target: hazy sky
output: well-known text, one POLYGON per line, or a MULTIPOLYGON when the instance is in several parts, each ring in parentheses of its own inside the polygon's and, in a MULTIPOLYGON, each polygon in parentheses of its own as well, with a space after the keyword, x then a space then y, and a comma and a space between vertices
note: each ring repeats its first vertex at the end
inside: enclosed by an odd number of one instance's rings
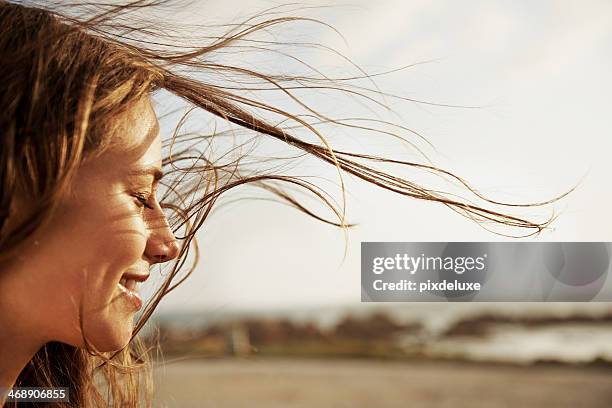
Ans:
MULTIPOLYGON (((610 118, 612 87, 612 4, 608 1, 377 1, 344 3, 312 12, 338 29, 346 38, 348 46, 331 31, 304 25, 301 37, 335 47, 372 73, 421 61, 435 60, 380 80, 383 89, 421 100, 482 107, 478 109, 442 108, 406 103, 394 105, 404 124, 422 133, 435 145, 438 153, 428 152, 434 162, 463 176, 482 191, 515 201, 543 200, 564 191, 586 175, 579 189, 556 209, 561 213, 552 230, 537 239, 552 241, 611 241, 612 235, 610 164, 610 118)), ((501 239, 440 205, 409 200, 357 182, 349 182, 349 218, 360 225, 349 233, 348 255, 343 263, 344 239, 340 230, 319 223, 288 207, 264 201, 243 202, 226 207, 209 218, 199 237, 204 259, 190 280, 162 302, 161 311, 195 309, 258 309, 360 303, 360 241, 492 241, 501 239)), ((277 3, 258 1, 212 1, 186 11, 191 18, 203 17, 221 22, 277 3)), ((322 55, 309 62, 330 68, 336 59, 322 55)), ((334 174, 321 164, 321 174, 334 178, 334 174)), ((309 173, 317 173, 317 168, 310 166, 309 173)))

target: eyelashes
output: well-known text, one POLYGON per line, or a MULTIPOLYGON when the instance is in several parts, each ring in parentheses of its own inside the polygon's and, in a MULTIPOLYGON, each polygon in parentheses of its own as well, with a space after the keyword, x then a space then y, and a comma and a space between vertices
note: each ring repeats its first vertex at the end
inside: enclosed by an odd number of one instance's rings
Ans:
POLYGON ((134 193, 133 196, 136 200, 138 206, 142 208, 152 209, 154 208, 153 206, 149 204, 149 199, 146 194, 142 193, 134 193))

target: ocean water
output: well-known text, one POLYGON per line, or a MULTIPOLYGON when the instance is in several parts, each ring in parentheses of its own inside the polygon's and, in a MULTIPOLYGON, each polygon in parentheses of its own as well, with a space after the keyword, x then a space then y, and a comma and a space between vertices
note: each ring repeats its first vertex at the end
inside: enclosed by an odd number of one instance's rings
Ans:
POLYGON ((156 316, 159 321, 176 328, 202 328, 214 323, 237 320, 245 317, 274 318, 285 318, 297 323, 314 322, 322 329, 330 328, 349 315, 356 318, 365 317, 374 313, 384 313, 400 323, 421 323, 422 331, 416 336, 412 332, 398 339, 398 345, 413 349, 416 342, 429 357, 524 364, 540 361, 551 361, 571 363, 587 363, 599 360, 612 362, 612 324, 610 319, 597 321, 602 318, 612 316, 612 304, 604 303, 427 303, 359 304, 353 307, 337 306, 295 310, 237 311, 220 310, 178 313, 156 316), (512 324, 503 322, 490 324, 484 335, 445 336, 445 332, 455 323, 483 315, 514 318, 518 320, 534 318, 551 318, 557 321, 543 325, 512 324), (585 317, 586 321, 578 323, 573 320, 563 320, 577 317, 585 317))

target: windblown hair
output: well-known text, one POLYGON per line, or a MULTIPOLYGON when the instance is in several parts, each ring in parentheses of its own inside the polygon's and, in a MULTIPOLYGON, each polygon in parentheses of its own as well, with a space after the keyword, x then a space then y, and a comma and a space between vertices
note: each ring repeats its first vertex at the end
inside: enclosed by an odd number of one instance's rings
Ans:
POLYGON ((185 101, 194 110, 199 110, 236 127, 227 134, 243 129, 258 138, 273 137, 302 155, 310 156, 337 168, 343 201, 339 204, 307 178, 264 170, 248 160, 248 152, 221 163, 212 159, 210 147, 213 136, 177 132, 185 117, 178 120, 177 131, 165 141, 165 193, 160 201, 168 213, 170 225, 181 243, 181 253, 137 322, 130 345, 116 353, 101 353, 89 348, 81 349, 57 342, 47 343, 22 371, 15 386, 69 386, 71 400, 65 407, 106 406, 138 406, 143 398, 150 404, 150 374, 149 353, 136 336, 163 297, 188 277, 198 260, 195 235, 221 194, 247 183, 263 189, 318 220, 346 229, 343 174, 349 174, 374 185, 408 197, 440 203, 480 223, 504 225, 526 231, 525 235, 538 234, 553 218, 538 223, 497 210, 493 206, 525 207, 546 205, 560 198, 531 204, 505 204, 484 197, 458 176, 429 164, 381 157, 363 152, 352 152, 334 148, 318 126, 403 137, 399 134, 374 127, 382 122, 374 119, 345 120, 328 117, 297 96, 302 91, 324 89, 378 104, 360 85, 350 86, 354 79, 372 79, 366 74, 349 78, 331 78, 318 74, 309 76, 262 72, 255 69, 218 63, 216 56, 230 49, 249 46, 263 51, 274 43, 251 39, 259 32, 302 21, 325 24, 305 17, 280 17, 274 8, 237 24, 227 25, 222 35, 201 38, 199 44, 186 47, 173 46, 179 37, 167 27, 141 24, 130 13, 161 3, 141 0, 118 6, 101 6, 92 13, 90 5, 81 5, 81 11, 89 11, 90 17, 77 16, 67 8, 26 6, 0 0, 0 237, 0 261, 10 260, 33 233, 52 216, 61 196, 67 192, 81 164, 104 151, 119 117, 142 98, 164 90, 185 101), (484 204, 480 205, 421 185, 397 174, 382 170, 381 166, 410 168, 442 176, 460 186, 484 204), (283 109, 252 95, 271 89, 284 94, 299 110, 283 109), (313 195, 332 211, 332 220, 307 207, 292 191, 298 189, 313 195), (16 206, 14 197, 20 197, 28 206, 16 206), (221 76, 228 81, 214 83, 221 76))

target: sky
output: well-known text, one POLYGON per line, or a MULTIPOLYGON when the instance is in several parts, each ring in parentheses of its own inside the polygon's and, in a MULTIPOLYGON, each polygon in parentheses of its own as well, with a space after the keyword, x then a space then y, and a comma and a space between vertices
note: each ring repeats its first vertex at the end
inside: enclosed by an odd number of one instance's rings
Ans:
MULTIPOLYGON (((612 196, 609 128, 612 88, 612 3, 605 1, 462 1, 355 1, 304 11, 333 25, 344 37, 344 41, 334 31, 306 24, 296 24, 291 35, 332 46, 370 72, 379 72, 419 62, 430 61, 376 80, 382 89, 416 99, 465 107, 457 109, 390 100, 398 116, 389 116, 424 135, 436 148, 427 152, 435 164, 461 175, 481 191, 499 198, 521 202, 548 199, 567 190, 580 181, 579 188, 554 208, 558 217, 551 229, 531 240, 556 241, 612 241, 612 219, 609 208, 612 196)), ((407 199, 354 180, 347 180, 349 220, 360 224, 349 232, 345 258, 345 238, 341 230, 318 222, 287 206, 265 201, 244 201, 221 208, 208 219, 199 236, 203 260, 189 280, 161 302, 159 312, 196 310, 271 310, 340 305, 360 305, 360 243, 364 241, 496 241, 505 239, 486 230, 440 205, 407 199)), ((227 22, 278 3, 260 0, 247 2, 219 1, 195 2, 187 9, 170 17, 180 20, 227 22)), ((398 150, 381 139, 355 139, 355 150, 374 148, 398 150)), ((334 71, 339 59, 328 53, 311 56, 310 63, 334 71)), ((303 169, 310 174, 335 178, 333 171, 315 163, 303 169)), ((314 104, 332 110, 337 109, 332 99, 315 99, 314 104)), ((257 60, 267 69, 282 66, 275 59, 257 60)), ((304 5, 324 5, 320 1, 304 5)))

